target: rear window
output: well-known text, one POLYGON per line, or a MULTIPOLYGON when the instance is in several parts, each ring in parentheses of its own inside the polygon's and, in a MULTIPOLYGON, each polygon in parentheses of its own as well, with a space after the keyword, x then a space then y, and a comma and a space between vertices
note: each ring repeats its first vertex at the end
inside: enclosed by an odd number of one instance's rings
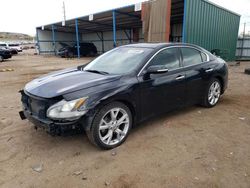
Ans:
POLYGON ((201 54, 201 52, 195 49, 191 48, 181 48, 181 50, 183 58, 184 66, 190 66, 202 63, 203 61, 201 54))

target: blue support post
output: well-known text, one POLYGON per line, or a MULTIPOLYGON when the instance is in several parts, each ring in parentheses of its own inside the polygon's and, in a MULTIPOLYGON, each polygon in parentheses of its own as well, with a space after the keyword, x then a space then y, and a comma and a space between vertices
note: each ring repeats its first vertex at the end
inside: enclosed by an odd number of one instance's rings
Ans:
POLYGON ((113 46, 116 47, 116 14, 115 10, 112 11, 113 19, 113 46))
POLYGON ((76 35, 77 49, 77 55, 79 59, 80 57, 80 52, 79 39, 78 25, 78 19, 75 19, 75 25, 76 35))
POLYGON ((185 43, 186 41, 186 31, 185 33, 186 29, 186 21, 187 7, 187 0, 184 0, 184 12, 183 21, 182 36, 182 42, 185 43))
POLYGON ((36 37, 37 43, 38 53, 40 56, 40 43, 39 39, 38 28, 36 28, 36 37))
POLYGON ((53 45, 54 53, 56 56, 56 50, 55 37, 55 27, 56 26, 52 25, 52 37, 53 45))

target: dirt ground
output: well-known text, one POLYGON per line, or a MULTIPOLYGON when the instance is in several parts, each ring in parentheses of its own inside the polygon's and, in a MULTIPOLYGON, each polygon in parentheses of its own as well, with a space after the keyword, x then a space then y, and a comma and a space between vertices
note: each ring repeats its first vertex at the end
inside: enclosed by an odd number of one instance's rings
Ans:
POLYGON ((142 187, 146 188, 159 187, 175 188, 179 187, 220 188, 250 188, 250 76, 243 73, 245 68, 250 66, 250 62, 242 62, 240 66, 230 66, 229 87, 218 105, 212 109, 207 109, 197 106, 190 107, 158 118, 147 122, 133 129, 126 142, 117 149, 109 151, 101 151, 89 143, 85 135, 76 135, 65 137, 53 137, 41 130, 35 130, 30 122, 20 120, 18 113, 21 109, 20 96, 18 92, 29 81, 41 75, 52 71, 85 63, 91 59, 70 60, 53 57, 42 57, 26 52, 0 64, 0 69, 10 68, 15 70, 10 72, 0 72, 0 187, 33 187, 110 187, 115 188, 142 187))

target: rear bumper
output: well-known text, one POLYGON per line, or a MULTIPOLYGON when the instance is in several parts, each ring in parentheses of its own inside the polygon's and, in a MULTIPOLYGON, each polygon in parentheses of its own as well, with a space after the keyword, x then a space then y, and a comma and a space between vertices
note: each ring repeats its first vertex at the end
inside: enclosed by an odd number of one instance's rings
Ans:
POLYGON ((79 120, 71 121, 60 122, 56 122, 51 120, 47 120, 41 119, 36 116, 32 115, 32 113, 27 110, 25 110, 19 112, 20 117, 22 120, 27 119, 34 124, 35 128, 41 128, 51 135, 64 135, 69 134, 73 132, 77 132, 82 131, 82 127, 79 120))
POLYGON ((66 51, 60 51, 62 52, 57 52, 57 55, 64 58, 68 57, 68 52, 66 51))

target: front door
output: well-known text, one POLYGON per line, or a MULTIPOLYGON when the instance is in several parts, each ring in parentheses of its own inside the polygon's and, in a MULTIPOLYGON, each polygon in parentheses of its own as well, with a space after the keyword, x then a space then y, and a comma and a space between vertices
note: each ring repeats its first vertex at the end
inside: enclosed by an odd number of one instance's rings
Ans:
POLYGON ((141 119, 143 120, 150 117, 155 115, 161 113, 174 109, 181 106, 185 103, 185 89, 186 91, 185 82, 185 72, 183 72, 180 62, 180 53, 178 48, 171 47, 173 48, 167 48, 160 51, 149 63, 145 69, 144 72, 146 71, 148 67, 158 65, 163 66, 170 71, 166 73, 158 74, 151 74, 149 77, 145 78, 145 73, 139 76, 140 87, 141 95, 140 93, 141 99, 140 98, 141 106, 141 119))

